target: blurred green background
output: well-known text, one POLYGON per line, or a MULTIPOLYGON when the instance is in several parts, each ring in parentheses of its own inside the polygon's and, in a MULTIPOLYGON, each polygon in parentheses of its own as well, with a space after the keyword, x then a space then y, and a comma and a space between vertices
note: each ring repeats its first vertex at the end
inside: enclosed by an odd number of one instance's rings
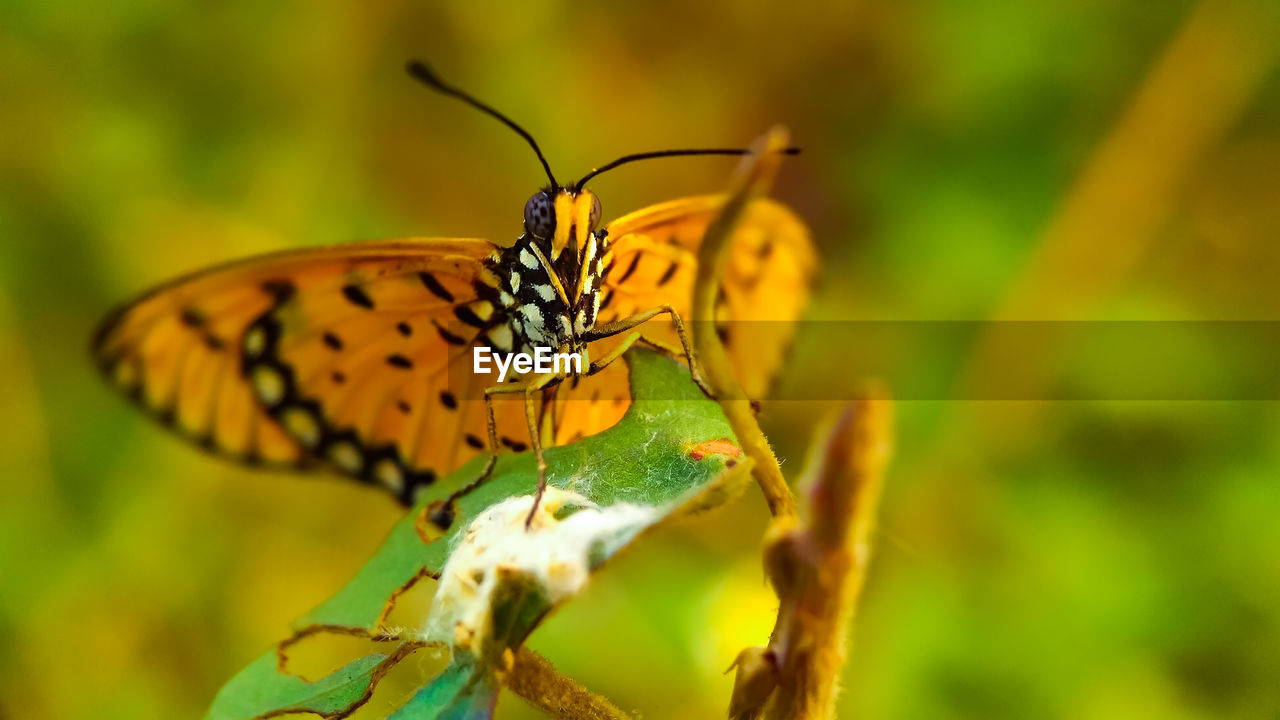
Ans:
MULTIPOLYGON (((7 0, 0 7, 0 718, 198 717, 223 681, 287 632, 287 623, 335 590, 373 551, 400 513, 386 497, 348 483, 276 476, 222 464, 165 435, 98 380, 86 356, 91 328, 110 307, 156 282, 217 261, 279 248, 408 235, 516 236, 524 200, 543 178, 522 142, 492 121, 413 85, 401 71, 407 57, 428 57, 446 77, 513 115, 537 136, 558 172, 571 176, 628 151, 746 143, 774 121, 787 124, 805 153, 787 164, 775 190, 812 224, 823 261, 815 319, 1274 319, 1280 316, 1280 42, 1280 9, 1272 0, 829 3, 565 3, 225 2, 92 4, 7 0)), ((844 681, 843 718, 1272 718, 1280 716, 1280 420, 1276 402, 920 403, 902 402, 876 556, 844 681)), ((721 674, 741 647, 765 642, 774 607, 757 560, 767 510, 754 492, 730 507, 661 532, 620 559, 530 642, 573 676, 648 719, 722 716, 732 678, 721 674)), ((731 163, 713 158, 642 163, 594 182, 608 217, 668 198, 720 189, 731 163)), ((816 423, 834 404, 768 402, 761 417, 791 472, 799 475, 816 423)), ((806 335, 788 384, 853 388, 834 349, 806 335)), ((498 718, 532 717, 520 699, 504 695, 498 718)), ((1167 363, 1192 371, 1203 358, 1178 356, 1167 363)))

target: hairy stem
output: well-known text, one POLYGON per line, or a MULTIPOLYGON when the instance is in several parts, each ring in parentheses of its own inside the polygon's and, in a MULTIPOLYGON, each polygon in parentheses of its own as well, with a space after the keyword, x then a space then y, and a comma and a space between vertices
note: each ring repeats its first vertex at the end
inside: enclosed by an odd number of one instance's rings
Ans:
POLYGON ((505 680, 506 686, 521 697, 550 716, 567 720, 630 720, 630 716, 619 709, 606 699, 593 693, 577 682, 559 673, 548 659, 522 646, 515 654, 513 666, 505 680))
MULTIPOLYGON (((716 300, 728 255, 729 243, 744 211, 751 201, 766 194, 788 144, 788 132, 776 126, 753 144, 753 153, 745 158, 734 177, 724 206, 708 228, 699 251, 693 302, 693 319, 702 323, 703 328, 710 327, 715 321, 716 300)), ((795 502, 775 456, 756 420, 753 408, 734 376, 727 353, 716 332, 695 332, 694 343, 698 361, 709 385, 720 404, 744 452, 754 462, 754 473, 773 515, 780 518, 794 518, 795 502)))

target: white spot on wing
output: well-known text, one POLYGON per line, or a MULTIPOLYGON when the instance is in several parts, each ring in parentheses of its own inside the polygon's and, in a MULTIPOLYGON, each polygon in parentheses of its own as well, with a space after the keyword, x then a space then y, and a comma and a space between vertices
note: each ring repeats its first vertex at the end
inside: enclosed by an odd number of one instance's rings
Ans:
POLYGON ((345 472, 352 474, 360 473, 363 463, 361 453, 352 443, 343 441, 332 445, 328 451, 328 457, 336 466, 345 472))
POLYGON ((300 407, 290 407, 283 415, 283 424, 289 434, 306 447, 313 448, 319 444, 320 436, 320 427, 314 416, 308 411, 300 407))
POLYGON ((255 326, 245 335, 244 342, 244 350, 246 355, 251 358, 255 358, 261 355, 265 348, 266 340, 265 333, 261 327, 255 326))
POLYGON ((373 470, 379 483, 398 494, 403 488, 403 474, 398 465, 393 461, 389 459, 382 459, 373 470))
POLYGON ((488 336, 490 343, 500 350, 507 352, 511 350, 513 342, 513 336, 512 331, 509 325, 504 324, 493 328, 488 331, 488 336))
POLYGON ((258 398, 269 406, 275 406, 283 399, 284 389, 283 378, 277 370, 269 365, 260 365, 253 370, 253 381, 258 398))

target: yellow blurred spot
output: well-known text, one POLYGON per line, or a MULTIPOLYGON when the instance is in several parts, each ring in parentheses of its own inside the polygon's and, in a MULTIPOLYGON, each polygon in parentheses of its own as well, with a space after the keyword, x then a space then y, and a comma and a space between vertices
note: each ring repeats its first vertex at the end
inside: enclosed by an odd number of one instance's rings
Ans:
POLYGON ((745 647, 763 645, 768 641, 777 607, 777 599, 766 581, 761 566, 754 558, 739 563, 727 570, 718 586, 712 590, 708 608, 709 616, 703 626, 705 630, 702 637, 694 639, 695 646, 707 649, 699 658, 708 673, 722 673, 745 647))

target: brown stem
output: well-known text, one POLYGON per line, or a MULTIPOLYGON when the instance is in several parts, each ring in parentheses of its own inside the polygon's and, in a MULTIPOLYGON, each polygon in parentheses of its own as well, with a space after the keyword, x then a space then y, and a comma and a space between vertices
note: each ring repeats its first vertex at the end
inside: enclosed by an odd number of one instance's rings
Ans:
POLYGON ((526 648, 520 648, 515 654, 513 666, 505 680, 506 686, 522 698, 549 715, 566 720, 632 720, 630 716, 619 709, 606 699, 593 693, 577 682, 559 673, 546 658, 526 648))

